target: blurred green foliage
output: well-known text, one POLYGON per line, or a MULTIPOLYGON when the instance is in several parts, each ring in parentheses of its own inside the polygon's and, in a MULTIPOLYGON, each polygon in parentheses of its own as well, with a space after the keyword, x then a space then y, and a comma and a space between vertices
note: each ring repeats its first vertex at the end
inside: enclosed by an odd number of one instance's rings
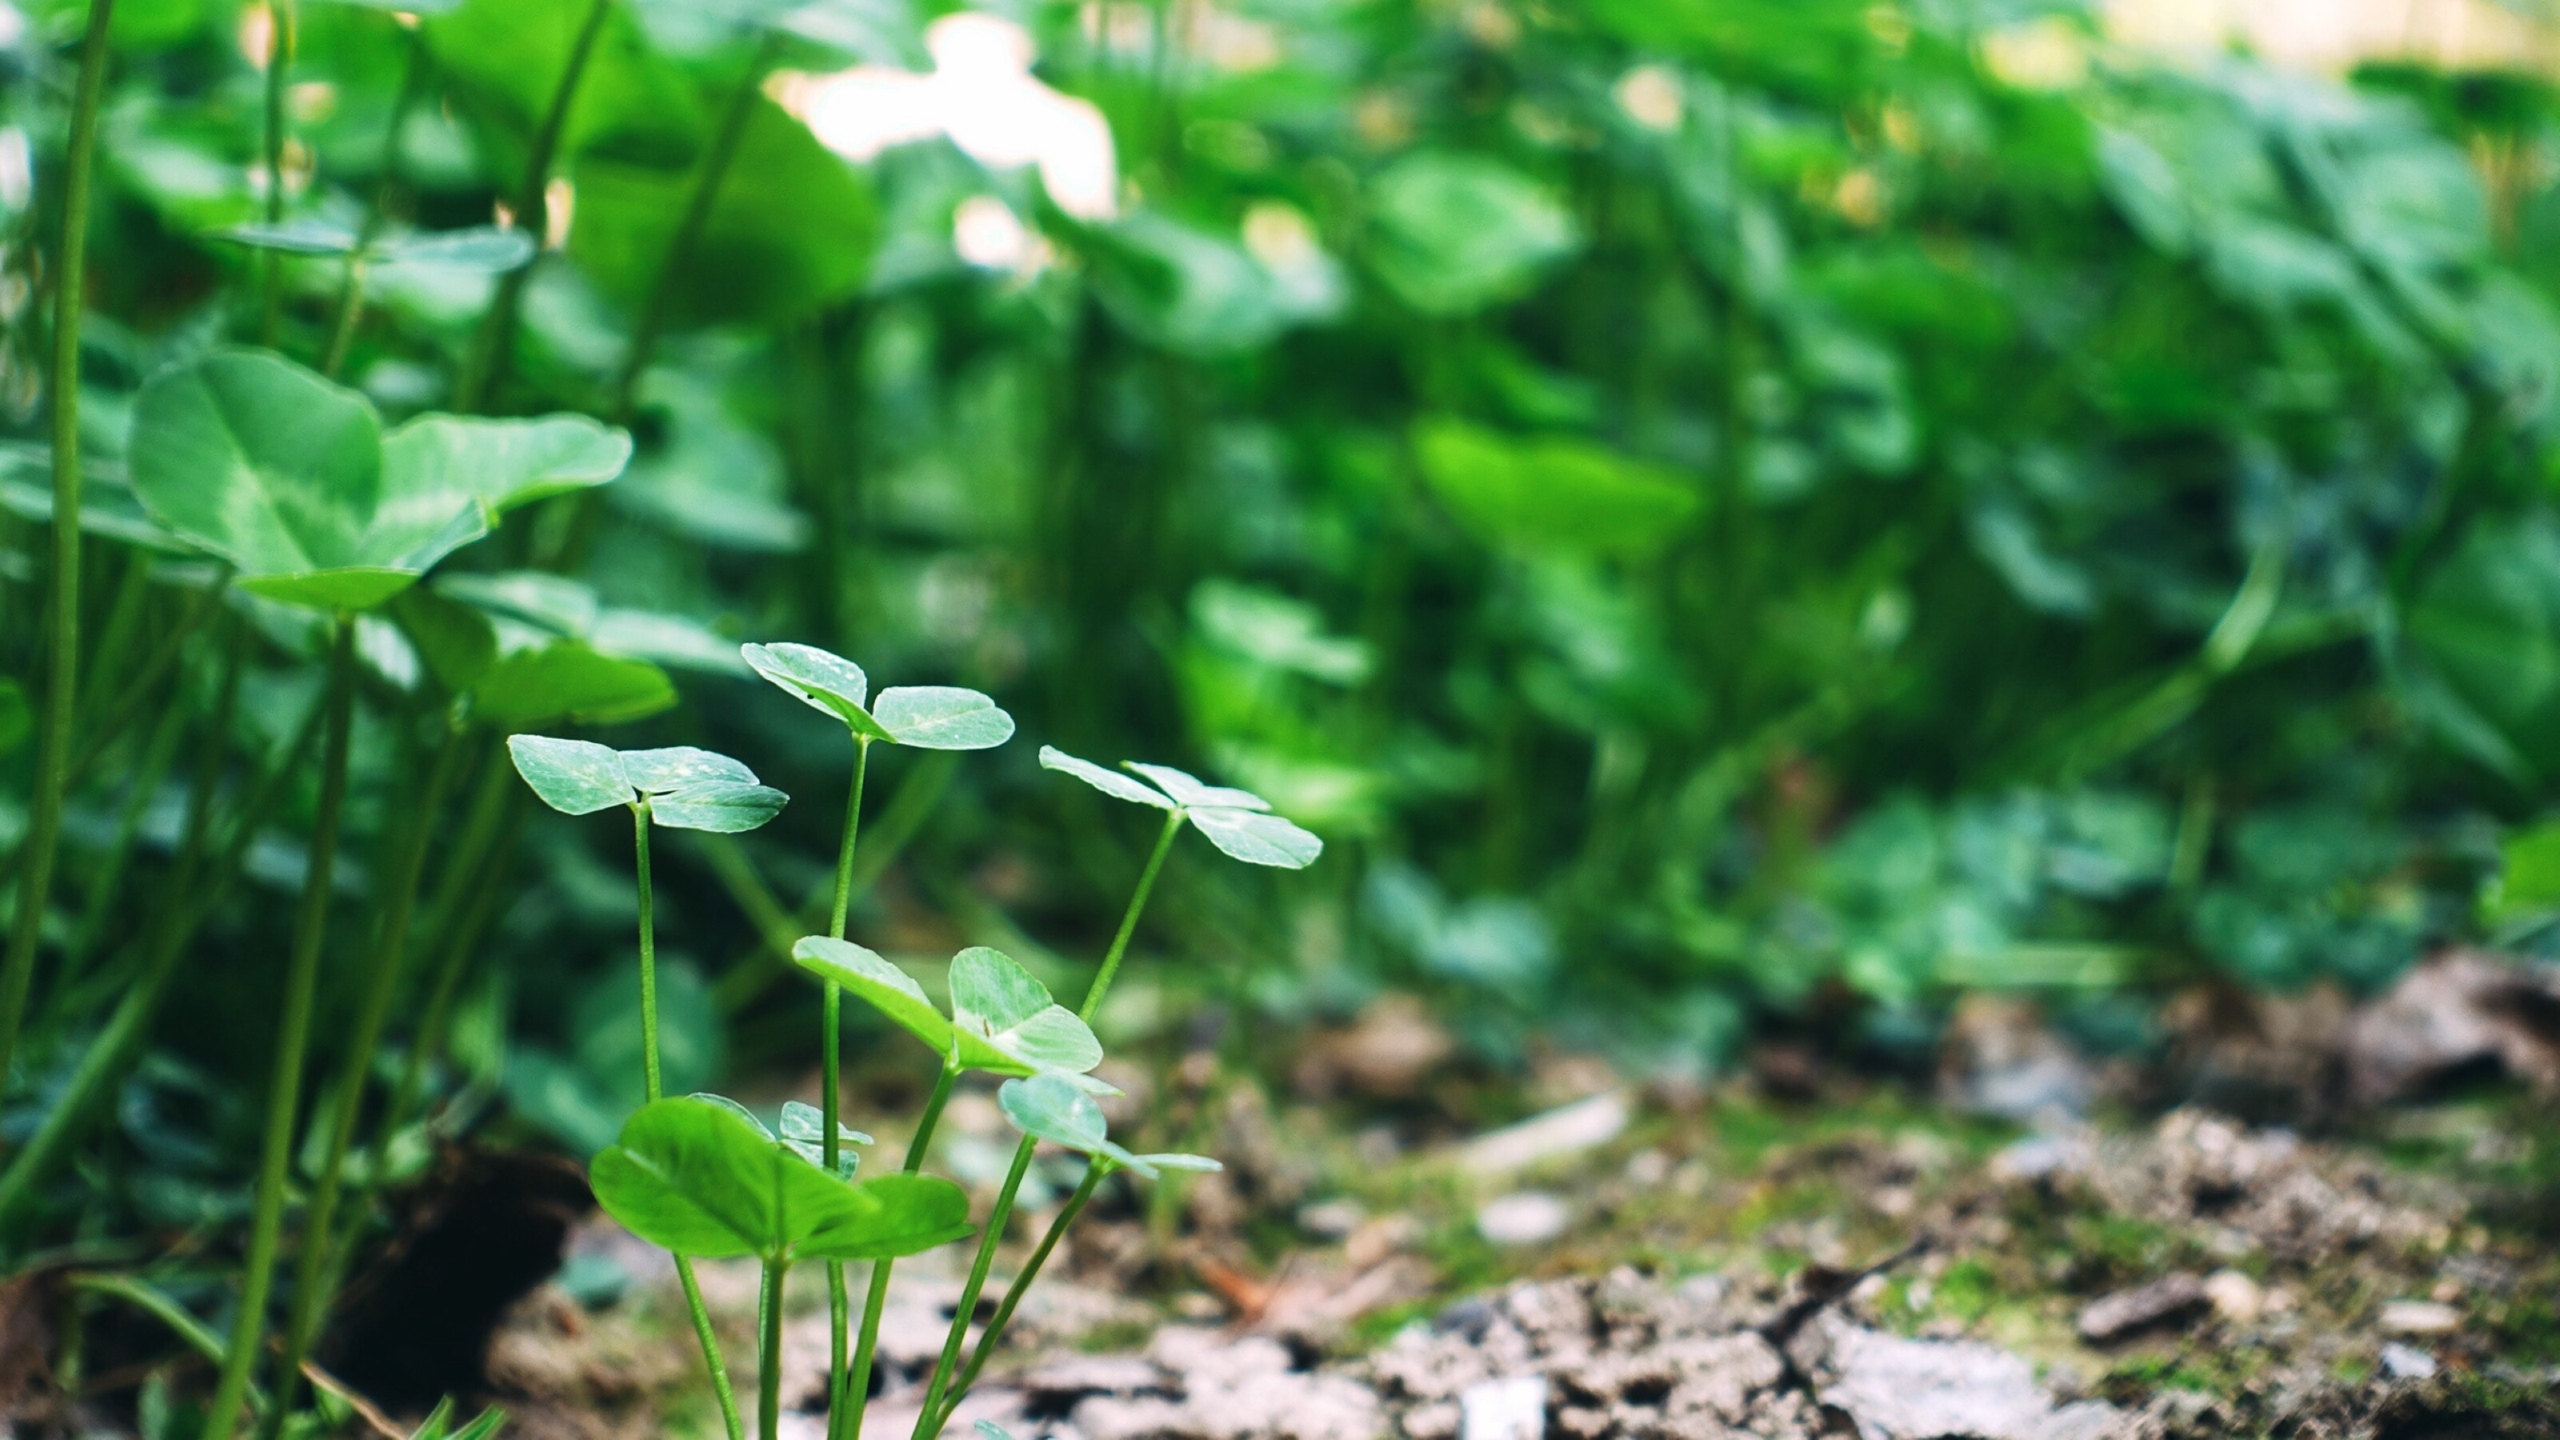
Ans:
MULTIPOLYGON (((1335 844, 1344 862, 1291 878, 1174 865, 1113 1029, 1175 1024, 1206 998, 1292 1021, 1345 1013, 1384 989, 1421 989, 1497 1060, 1542 1028, 1606 1042, 1629 1063, 1714 1067, 1762 1021, 1806 1019, 1902 1044, 1966 987, 2034 988, 2079 1005, 2193 981, 2373 987, 2449 936, 2536 937, 2560 905, 2549 831, 2528 829, 2560 773, 2560 213, 2553 94, 2539 79, 2382 67, 2334 81, 2223 56, 2175 66, 2109 47, 2083 9, 2033 0, 990 3, 1030 39, 1040 81, 1096 105, 1116 148, 1112 214, 930 134, 848 161, 795 120, 818 76, 858 62, 921 71, 928 12, 891 0, 616 0, 564 126, 547 225, 492 408, 628 418, 640 447, 629 474, 456 557, 370 630, 345 907, 414 783, 424 694, 461 695, 497 725, 622 721, 615 744, 711 744, 798 795, 837 794, 847 757, 736 663, 734 641, 797 639, 859 654, 876 675, 984 688, 1038 741, 1105 758, 1157 755, 1252 788, 1335 844), (735 113, 736 162, 662 293, 686 196, 735 113), (660 292, 667 338, 620 398, 630 336, 660 292)), ((117 17, 88 345, 93 635, 167 630, 209 578, 139 519, 121 480, 134 393, 162 365, 256 333, 261 255, 209 237, 258 214, 260 8, 218 0, 126 0, 117 17)), ((292 214, 355 231, 378 193, 395 234, 483 227, 518 192, 586 0, 465 0, 410 27, 370 4, 302 4, 290 96, 292 214)), ((416 948, 463 947, 438 1092, 454 1125, 503 1096, 523 1121, 583 1146, 617 1121, 626 886, 574 828, 513 815, 523 841, 500 883, 438 898, 416 948)), ((999 942, 1052 974, 1090 959, 1151 827, 1039 776, 1027 744, 969 771, 884 759, 886 869, 865 874, 856 934, 999 942)), ((170 1187, 248 1149, 255 1120, 211 1079, 257 1072, 263 1009, 312 796, 299 783, 206 929, 92 1180, 173 1214, 170 1187)), ((73 798, 61 918, 171 866, 194 755, 235 795, 308 713, 318 638, 305 621, 235 597, 246 670, 229 714, 208 629, 154 695, 194 743, 153 768, 143 727, 115 734, 73 798)), ((831 803, 796 806, 767 832, 666 847, 659 922, 703 967, 689 1056, 765 1064, 812 1008, 782 958, 832 853, 831 803)), ((4 55, 0 403, 37 434, 47 210, 78 7, 45 0, 4 55)), ((500 278, 392 249, 374 260, 346 374, 395 422, 450 400, 500 278)), ((25 1134, 113 996, 148 907, 107 910, 81 969, 49 969, 2 1133, 25 1134)), ((36 675, 44 492, 10 479, 0 525, 0 647, 12 676, 36 675)), ((346 272, 328 256, 286 261, 280 349, 319 356, 346 272)), ((24 824, 26 687, 0 681, 0 839, 24 824)))

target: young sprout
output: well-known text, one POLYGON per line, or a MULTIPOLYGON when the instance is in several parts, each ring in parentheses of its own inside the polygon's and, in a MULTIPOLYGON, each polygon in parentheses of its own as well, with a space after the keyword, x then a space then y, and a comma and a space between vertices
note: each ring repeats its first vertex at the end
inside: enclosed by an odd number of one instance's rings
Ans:
POLYGON ((948 1243, 968 1234, 966 1194, 950 1180, 904 1173, 858 1182, 824 1167, 800 1145, 767 1131, 749 1112, 720 1096, 697 1096, 654 1100, 627 1119, 615 1144, 592 1159, 589 1176, 599 1204, 630 1231, 681 1256, 754 1257, 762 1264, 759 1433, 766 1440, 779 1437, 783 1285, 789 1266, 799 1258, 884 1261, 948 1243))
MULTIPOLYGON (((864 947, 838 939, 814 936, 801 939, 793 952, 798 963, 835 989, 851 990, 942 1057, 942 1067, 905 1158, 910 1172, 920 1165, 957 1076, 970 1069, 1017 1077, 1053 1074, 1077 1090, 1110 1088, 1086 1075, 1103 1057, 1102 1047, 1083 1020, 1055 1003, 1047 988, 1009 957, 987 947, 972 947, 955 956, 950 969, 951 1014, 946 1018, 908 973, 864 947)), ((858 1408, 866 1395, 890 1267, 875 1265, 860 1333, 838 1401, 858 1408)), ((959 1312, 964 1329, 993 1258, 993 1242, 982 1243, 959 1312)), ((992 1224, 1008 1215, 1027 1167, 1018 1156, 991 1211, 992 1224)), ((858 1434, 862 1411, 854 1407, 848 1424, 858 1434)))
MULTIPOLYGON (((579 817, 622 805, 632 812, 634 824, 645 1094, 654 1103, 661 1095, 654 953, 654 927, 649 835, 651 825, 734 834, 759 828, 782 810, 789 797, 759 783, 750 769, 734 759, 692 747, 623 751, 590 742, 517 734, 507 744, 517 772, 549 807, 579 817)), ((731 1440, 744 1440, 734 1394, 689 1257, 679 1245, 670 1247, 731 1440)))
POLYGON ((1168 816, 1118 931, 1079 1012, 1090 1023, 1108 990, 1174 838, 1187 819, 1228 856, 1251 864, 1292 870, 1307 868, 1323 851, 1320 838, 1270 811, 1269 802, 1245 790, 1207 785, 1183 771, 1158 765, 1124 761, 1124 767, 1153 785, 1043 745, 1039 757, 1042 767, 1076 777, 1108 796, 1166 811, 1168 816))
MULTIPOLYGON (((871 699, 866 675, 856 663, 817 647, 792 643, 750 644, 739 650, 748 665, 778 688, 844 724, 855 745, 856 757, 835 873, 828 937, 840 941, 846 932, 868 757, 873 742, 936 750, 978 750, 1000 745, 1014 734, 1014 720, 984 694, 959 687, 893 687, 871 699)), ((846 1410, 853 1411, 852 1429, 859 1431, 860 1402, 845 1391, 857 1378, 849 1352, 850 1307, 841 1264, 830 1264, 828 1272, 831 1330, 831 1435, 841 1435, 846 1410)), ((822 972, 822 1136, 835 1125, 840 1089, 841 987, 822 972)), ((862 1325, 866 1334, 875 1333, 885 1296, 887 1266, 876 1267, 862 1325)), ((920 1162, 927 1127, 909 1153, 911 1162, 920 1162)))
MULTIPOLYGON (((1044 1234, 986 1326, 968 1365, 951 1377, 994 1247, 984 1245, 932 1378, 912 1439, 927 1440, 938 1433, 979 1376, 1027 1291, 1062 1236, 1085 1207, 1101 1180, 1123 1169, 1154 1180, 1162 1171, 1209 1172, 1223 1168, 1211 1158, 1179 1153, 1134 1154, 1108 1139, 1105 1117, 1094 1097, 1062 1075, 1045 1074, 1006 1082, 999 1090, 999 1104, 1008 1119, 1025 1134, 1025 1150, 1044 1140, 1089 1157, 1085 1175, 1044 1234)), ((999 1222, 991 1216, 989 1233, 999 1222)))

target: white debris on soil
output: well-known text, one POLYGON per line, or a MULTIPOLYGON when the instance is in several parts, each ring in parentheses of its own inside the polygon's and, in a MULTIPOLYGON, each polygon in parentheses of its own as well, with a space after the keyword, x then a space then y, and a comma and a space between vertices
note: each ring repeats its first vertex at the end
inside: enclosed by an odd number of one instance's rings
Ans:
POLYGON ((2453 1306, 2429 1300, 2394 1300, 2383 1305, 2377 1321, 2378 1328, 2388 1334, 2412 1337, 2432 1337, 2453 1333, 2461 1327, 2462 1313, 2453 1306))
POLYGON ((1793 1348, 1798 1363, 1813 1379, 1819 1401, 1850 1416, 1862 1440, 1937 1440, 1954 1435, 1982 1440, 2099 1440, 2128 1433, 2128 1416, 2099 1400, 2061 1405, 2037 1382, 2027 1361, 2009 1352, 1976 1342, 1904 1339, 1825 1316, 1806 1328, 1793 1348))
POLYGON ((1485 1380, 1470 1386, 1459 1397, 1460 1416, 1459 1440, 1542 1440, 1546 1429, 1548 1379, 1542 1374, 1485 1380))
POLYGON ((1485 1203, 1477 1213, 1476 1224, 1479 1234, 1490 1243, 1506 1246, 1540 1245, 1561 1235, 1571 1224, 1571 1211, 1564 1199, 1544 1191, 1521 1191, 1499 1197, 1485 1203))
POLYGON ((1518 1123, 1480 1135, 1462 1147, 1459 1158, 1463 1169, 1484 1178, 1505 1175, 1551 1160, 1602 1146, 1622 1134, 1632 1117, 1626 1094, 1612 1091, 1557 1108, 1518 1123))

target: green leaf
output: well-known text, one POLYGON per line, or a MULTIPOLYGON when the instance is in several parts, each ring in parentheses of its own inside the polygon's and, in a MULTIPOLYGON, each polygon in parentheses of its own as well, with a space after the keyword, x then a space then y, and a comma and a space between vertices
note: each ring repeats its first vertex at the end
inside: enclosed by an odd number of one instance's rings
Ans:
POLYGON ((1304 869, 1320 856, 1323 844, 1318 837, 1280 816, 1214 805, 1187 810, 1189 822, 1226 855, 1250 864, 1289 869, 1304 869))
POLYGON ((970 947, 955 955, 949 977, 953 1025, 967 1035, 981 1039, 1038 1070, 1080 1073, 1092 1070, 1104 1058, 1101 1045, 1083 1020, 1055 1002, 1046 987, 1010 957, 988 947, 970 947))
POLYGON ((409 640, 438 685, 451 694, 468 693, 499 660, 496 628, 483 613, 427 587, 414 587, 395 598, 389 607, 391 618, 409 640))
MULTIPOLYGON (((735 155, 695 242, 675 271, 670 320, 679 324, 742 322, 771 325, 856 293, 868 274, 878 226, 870 184, 855 166, 817 143, 807 126, 760 96, 746 118, 735 155)), ((570 232, 569 255, 605 294, 635 304, 661 281, 673 237, 696 179, 690 167, 631 161, 598 153, 576 166, 577 222, 570 232)))
POLYGON ((783 793, 760 784, 749 767, 731 758, 691 746, 622 752, 620 759, 629 783, 649 800, 654 823, 670 828, 737 834, 760 827, 778 814, 788 801, 783 793))
POLYGON ((462 272, 496 275, 523 268, 540 252, 533 236, 517 229, 490 226, 431 232, 413 232, 376 242, 370 253, 379 263, 439 267, 462 272))
POLYGON ((1547 189, 1497 161, 1473 155, 1425 152, 1403 159, 1375 178, 1369 197, 1374 234, 1367 259, 1377 276, 1411 308, 1431 315, 1461 315, 1526 294, 1542 271, 1580 248, 1581 237, 1571 215, 1547 189))
POLYGON ((999 1103, 1007 1118, 1027 1135, 1056 1144, 1113 1165, 1156 1178, 1154 1166, 1108 1139, 1105 1119, 1097 1101, 1060 1076, 1043 1074, 1028 1079, 1007 1081, 999 1088, 999 1103))
MULTIPOLYGON (((521 174, 528 144, 544 123, 591 9, 588 0, 469 0, 421 27, 442 87, 479 135, 489 172, 510 177, 521 174)), ((702 117, 691 84, 674 64, 654 51, 628 7, 616 5, 597 32, 558 141, 563 165, 594 149, 684 168, 703 141, 702 117)), ((582 176, 578 188, 579 229, 584 227, 588 203, 582 176)))
POLYGON ((1150 1153, 1137 1156, 1138 1160, 1159 1170, 1173 1170, 1194 1173, 1211 1173, 1224 1170, 1222 1163, 1212 1158, 1186 1153, 1150 1153))
POLYGON ((652 798, 651 808, 653 822, 664 827, 718 833, 740 833, 757 829, 777 816, 787 803, 787 795, 773 788, 751 783, 715 782, 652 798))
POLYGON ((793 956, 803 969, 858 996, 919 1039, 938 1056, 954 1058, 961 1068, 1022 1077, 1052 1069, 1088 1070, 1103 1057, 1099 1046, 1081 1020, 1051 1002, 1045 988, 1007 957, 982 947, 964 951, 953 961, 952 988, 958 1023, 942 1014, 910 975, 873 951, 847 941, 811 935, 795 944, 793 956))
POLYGON ((1635 461, 1588 442, 1559 438, 1515 439, 1452 419, 1419 421, 1414 432, 1416 458, 1435 495, 1461 525, 1489 543, 1528 552, 1635 558, 1657 553, 1676 537, 1701 506, 1698 490, 1674 472, 1635 461))
POLYGON ((895 739, 866 711, 867 679, 857 664, 817 647, 781 641, 770 645, 749 643, 740 647, 740 653, 750 667, 773 684, 813 707, 876 739, 895 739))
POLYGON ((650 1103, 627 1120, 616 1143, 595 1157, 589 1174, 599 1205, 635 1234, 678 1253, 707 1258, 753 1256, 773 1264, 800 1258, 856 1259, 914 1254, 969 1234, 966 1193, 946 1179, 900 1174, 858 1184, 824 1173, 734 1108, 704 1097, 676 1097, 650 1103))
POLYGON ((470 688, 474 719, 505 728, 564 720, 590 724, 624 723, 672 708, 678 696, 666 673, 651 663, 605 655, 582 641, 563 639, 509 652, 495 661, 470 688))
POLYGON ((146 383, 134 406, 133 485, 148 510, 175 534, 232 562, 247 592, 317 609, 360 610, 377 606, 407 587, 443 556, 488 532, 481 503, 407 469, 386 474, 379 424, 369 400, 262 351, 225 351, 163 370, 146 383))
POLYGON ((518 773, 546 804, 565 814, 580 816, 631 803, 637 798, 624 770, 621 756, 610 748, 593 742, 518 734, 508 739, 508 748, 518 773))
MULTIPOLYGON (((824 1116, 820 1108, 796 1100, 784 1102, 777 1127, 779 1138, 809 1163, 824 1167, 824 1116)), ((850 1147, 874 1143, 872 1136, 838 1123, 837 1131, 840 1141, 836 1174, 849 1180, 856 1174, 860 1156, 850 1147)))
POLYGON ((1115 798, 1168 811, 1181 808, 1178 803, 1156 790, 1126 776, 1044 745, 1039 754, 1040 765, 1047 769, 1070 775, 1115 798))
POLYGON ((1169 767, 1131 761, 1124 763, 1124 768, 1151 781, 1179 805, 1187 808, 1209 806, 1258 811, 1271 810, 1267 801, 1247 791, 1207 785, 1185 772, 1169 767))
POLYGON ((980 692, 957 687, 921 686, 891 688, 880 693, 871 715, 896 743, 919 748, 945 750, 980 750, 1000 745, 1015 733, 1013 718, 980 692))
POLYGON ((532 419, 483 419, 440 414, 420 417, 391 431, 381 443, 385 494, 416 497, 411 503, 451 504, 445 497, 477 499, 493 521, 513 509, 552 496, 611 482, 621 474, 632 456, 629 434, 581 415, 556 415, 532 419))
POLYGON ((354 232, 338 224, 315 218, 300 218, 273 225, 255 223, 233 226, 211 232, 210 238, 254 249, 304 256, 355 254, 359 240, 354 232))
POLYGON ((2499 872, 2484 896, 2483 918, 2493 925, 2560 909, 2560 822, 2547 822, 2511 832, 2501 839, 2499 872))

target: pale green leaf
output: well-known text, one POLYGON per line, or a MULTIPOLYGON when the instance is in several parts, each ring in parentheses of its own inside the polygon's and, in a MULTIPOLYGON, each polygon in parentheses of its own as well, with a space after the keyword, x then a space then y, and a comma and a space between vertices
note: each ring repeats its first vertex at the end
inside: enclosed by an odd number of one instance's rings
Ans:
POLYGON ((1044 745, 1038 758, 1044 768, 1070 775, 1115 798, 1166 810, 1180 809, 1178 804, 1162 793, 1129 777, 1044 745))
POLYGON ((919 748, 946 750, 978 750, 1000 745, 1014 734, 1014 720, 988 697, 976 691, 957 687, 924 686, 891 688, 879 694, 871 715, 896 743, 919 748))

